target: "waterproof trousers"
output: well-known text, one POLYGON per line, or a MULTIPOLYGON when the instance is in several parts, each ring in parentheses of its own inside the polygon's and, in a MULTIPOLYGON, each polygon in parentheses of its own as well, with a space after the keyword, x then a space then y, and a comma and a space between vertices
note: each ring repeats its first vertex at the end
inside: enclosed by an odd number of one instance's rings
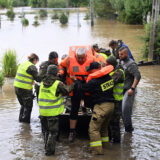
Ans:
POLYGON ((17 98, 21 106, 19 116, 19 122, 31 123, 30 122, 31 115, 33 104, 33 95, 32 90, 28 90, 15 87, 15 92, 17 96, 17 98))
POLYGON ((52 155, 55 153, 56 141, 58 135, 59 125, 59 117, 57 116, 50 117, 40 116, 40 119, 42 131, 43 136, 45 145, 45 153, 47 156, 52 155))
POLYGON ((125 128, 125 131, 129 132, 132 131, 133 127, 132 126, 132 121, 131 117, 132 113, 132 109, 134 101, 136 91, 135 90, 131 96, 128 96, 128 89, 124 94, 123 100, 122 103, 122 117, 125 128))
POLYGON ((104 145, 109 142, 108 131, 108 127, 114 108, 114 103, 112 102, 103 102, 105 103, 97 104, 95 105, 93 111, 93 112, 89 126, 90 143, 90 147, 91 147, 94 154, 103 154, 103 151, 102 144, 104 145))
POLYGON ((121 139, 120 136, 121 138, 120 131, 120 118, 122 113, 121 109, 122 111, 122 101, 115 101, 114 105, 114 109, 111 120, 110 119, 109 130, 109 137, 111 141, 117 143, 117 142, 119 143, 121 139))

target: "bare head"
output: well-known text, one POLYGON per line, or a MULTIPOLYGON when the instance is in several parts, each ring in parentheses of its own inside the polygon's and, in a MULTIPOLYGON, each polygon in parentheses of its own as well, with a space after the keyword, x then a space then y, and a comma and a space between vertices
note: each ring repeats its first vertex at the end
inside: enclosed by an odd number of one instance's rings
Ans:
POLYGON ((117 45, 117 41, 113 40, 112 39, 109 43, 109 47, 112 47, 110 48, 115 49, 117 45))
POLYGON ((121 60, 122 58, 122 60, 128 57, 128 49, 125 47, 121 47, 119 50, 119 56, 121 60))
POLYGON ((35 53, 31 53, 29 57, 28 55, 28 60, 34 64, 35 66, 39 60, 39 58, 35 53))
POLYGON ((82 48, 78 48, 76 51, 76 58, 77 62, 81 65, 86 61, 86 55, 87 57, 86 49, 82 48))
POLYGON ((49 60, 52 64, 57 64, 58 62, 58 53, 54 51, 53 51, 51 52, 50 53, 48 58, 49 60))

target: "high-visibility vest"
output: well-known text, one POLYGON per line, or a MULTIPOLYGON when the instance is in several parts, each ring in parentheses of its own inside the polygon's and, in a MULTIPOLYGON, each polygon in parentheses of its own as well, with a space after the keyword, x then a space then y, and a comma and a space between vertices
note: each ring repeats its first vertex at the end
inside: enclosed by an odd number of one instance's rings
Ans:
POLYGON ((92 79, 99 78, 108 74, 113 71, 114 67, 111 65, 107 65, 109 66, 106 66, 97 71, 93 73, 88 75, 87 80, 87 82, 91 80, 92 79))
POLYGON ((29 61, 27 61, 23 63, 18 67, 18 70, 16 74, 16 76, 14 82, 14 86, 20 88, 30 90, 33 88, 33 80, 34 82, 33 76, 29 74, 26 72, 28 68, 32 65, 34 64, 29 61))
POLYGON ((42 81, 41 84, 39 94, 38 101, 40 113, 41 116, 56 116, 60 114, 64 111, 64 102, 62 94, 59 94, 58 98, 56 95, 56 92, 58 85, 60 82, 61 81, 57 80, 53 83, 53 85, 47 88, 44 85, 42 81))
MULTIPOLYGON (((114 86, 113 90, 113 94, 114 98, 116 101, 120 101, 123 100, 123 95, 124 85, 124 81, 123 83, 119 83, 114 86)), ((124 80, 125 79, 125 75, 123 70, 122 69, 118 69, 121 70, 123 73, 124 80)), ((113 72, 111 72, 110 75, 112 76, 113 75, 115 71, 113 72)))

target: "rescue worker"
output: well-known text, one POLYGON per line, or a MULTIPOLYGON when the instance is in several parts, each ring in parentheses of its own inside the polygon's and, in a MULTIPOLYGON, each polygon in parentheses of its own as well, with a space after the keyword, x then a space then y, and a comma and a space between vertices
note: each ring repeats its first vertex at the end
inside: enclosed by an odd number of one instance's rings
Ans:
POLYGON ((73 91, 74 83, 71 84, 71 86, 67 86, 62 82, 58 80, 59 78, 58 76, 57 78, 58 68, 56 65, 49 65, 49 66, 47 69, 47 74, 46 76, 41 83, 39 97, 38 101, 40 113, 40 118, 42 130, 43 135, 45 144, 45 154, 48 156, 54 154, 55 152, 56 139, 58 134, 59 126, 59 116, 64 110, 64 105, 63 98, 62 94, 68 94, 72 89, 73 91))
POLYGON ((15 92, 17 96, 19 102, 21 106, 19 116, 19 122, 21 122, 30 123, 31 111, 32 111, 33 103, 33 95, 32 91, 34 80, 39 81, 40 81, 37 70, 36 66, 35 66, 39 60, 39 57, 35 54, 33 53, 28 57, 28 61, 25 62, 19 65, 14 82, 15 92))
MULTIPOLYGON (((59 74, 63 75, 66 68, 67 70, 67 85, 69 85, 74 82, 70 79, 69 75, 70 76, 75 75, 77 79, 79 79, 84 84, 89 73, 87 72, 87 68, 88 68, 91 62, 95 61, 95 57, 92 54, 92 52, 91 47, 87 46, 72 46, 71 48, 70 46, 69 56, 62 61, 61 62, 59 68, 60 66, 60 69, 59 74)), ((80 107, 80 101, 83 99, 86 107, 87 106, 90 104, 87 104, 87 96, 84 95, 84 93, 77 91, 79 90, 74 89, 72 93, 70 94, 71 98, 71 104, 70 121, 70 125, 69 142, 73 142, 75 138, 76 133, 75 130, 77 122, 78 116, 78 111, 80 107)))
POLYGON ((120 130, 120 121, 122 106, 123 94, 124 84, 125 76, 123 68, 121 65, 117 64, 117 61, 115 57, 113 56, 111 56, 106 60, 107 64, 108 65, 112 65, 114 67, 114 71, 110 73, 110 75, 114 81, 115 85, 113 89, 113 95, 115 100, 114 103, 114 111, 110 122, 109 129, 109 139, 114 143, 120 143, 121 139, 120 130))
POLYGON ((98 53, 104 57, 106 61, 107 59, 107 57, 108 59, 111 54, 110 50, 108 50, 104 48, 100 48, 98 51, 98 53))
POLYGON ((109 142, 108 131, 108 125, 112 115, 114 108, 114 101, 113 92, 114 82, 110 75, 109 75, 113 70, 114 69, 111 65, 101 68, 100 64, 96 62, 92 62, 94 63, 91 63, 89 69, 87 70, 91 72, 90 73, 87 79, 87 83, 85 84, 81 84, 78 80, 76 81, 75 82, 78 87, 78 89, 85 92, 89 92, 92 100, 92 102, 94 105, 93 112, 89 126, 90 144, 91 149, 92 147, 93 154, 103 154, 103 152, 102 143, 104 146, 109 142))
POLYGON ((115 59, 120 59, 119 56, 119 49, 122 47, 126 47, 128 50, 128 54, 129 58, 130 58, 134 61, 135 61, 133 56, 132 55, 132 54, 127 45, 125 44, 124 43, 122 40, 114 41, 116 40, 111 40, 109 43, 109 47, 113 48, 112 49, 112 51, 113 55, 117 58, 115 59))
POLYGON ((132 116, 132 109, 134 101, 136 90, 136 88, 141 78, 141 75, 138 69, 138 67, 136 63, 130 58, 129 57, 128 52, 128 48, 125 47, 121 47, 119 50, 119 56, 121 61, 120 61, 122 66, 123 66, 125 74, 124 91, 124 95, 122 103, 122 117, 125 128, 125 131, 131 133, 134 129, 132 125, 131 114, 132 116))
POLYGON ((104 55, 98 53, 99 51, 99 49, 98 44, 93 44, 92 47, 92 52, 94 57, 96 58, 97 62, 98 62, 103 66, 105 66, 106 60, 104 55))
MULTIPOLYGON (((50 53, 48 57, 48 61, 45 61, 40 64, 38 76, 40 77, 41 81, 43 80, 46 75, 48 66, 53 64, 58 65, 58 56, 57 52, 54 51, 50 52, 50 53)), ((36 82, 35 87, 37 98, 38 100, 39 89, 40 85, 41 84, 37 83, 36 82)))

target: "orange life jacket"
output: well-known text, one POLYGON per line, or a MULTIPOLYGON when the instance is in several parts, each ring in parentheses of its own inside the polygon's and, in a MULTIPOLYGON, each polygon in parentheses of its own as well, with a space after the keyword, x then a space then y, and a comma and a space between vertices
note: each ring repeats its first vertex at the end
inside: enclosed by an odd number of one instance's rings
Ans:
POLYGON ((92 79, 99 78, 103 76, 108 74, 114 70, 114 67, 111 65, 107 65, 109 66, 106 66, 95 72, 88 75, 86 82, 88 83, 88 81, 90 81, 92 79))
MULTIPOLYGON (((94 56, 92 55, 92 51, 90 46, 71 46, 69 49, 69 55, 67 65, 67 74, 70 75, 75 75, 77 79, 86 81, 87 77, 89 73, 90 72, 87 72, 88 67, 89 69, 90 63, 92 63, 94 60, 94 56), (75 56, 76 54, 76 50, 79 48, 85 48, 87 52, 87 55, 86 60, 81 66, 77 61, 75 56)), ((73 79, 72 81, 68 75, 67 78, 67 85, 69 85, 73 83, 73 79)), ((73 93, 69 94, 72 96, 73 96, 73 93)))

